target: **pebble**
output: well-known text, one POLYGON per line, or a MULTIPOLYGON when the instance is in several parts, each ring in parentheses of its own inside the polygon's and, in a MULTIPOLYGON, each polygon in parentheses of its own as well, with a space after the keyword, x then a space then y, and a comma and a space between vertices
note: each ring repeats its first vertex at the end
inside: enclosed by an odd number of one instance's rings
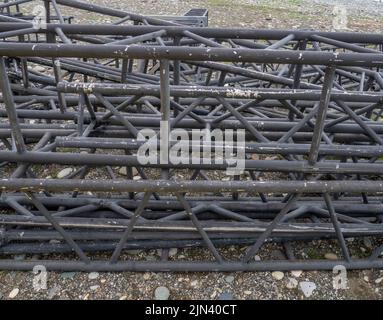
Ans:
POLYGON ((90 286, 90 290, 95 291, 99 289, 101 287, 98 285, 93 285, 95 286, 90 286))
POLYGON ((14 288, 9 294, 8 296, 10 299, 14 299, 19 293, 19 289, 18 288, 14 288))
POLYGON ((308 298, 309 297, 313 294, 313 292, 316 288, 316 284, 312 282, 306 281, 302 282, 300 282, 299 285, 301 290, 305 296, 306 297, 308 298))
POLYGON ((170 293, 169 289, 163 286, 156 288, 154 293, 155 297, 155 300, 168 300, 170 295, 170 293))
POLYGON ((380 284, 383 280, 383 278, 377 278, 375 281, 376 284, 380 284))
POLYGON ((294 278, 289 277, 288 280, 288 282, 286 286, 289 289, 293 289, 297 288, 298 285, 298 281, 294 278))
POLYGON ((233 294, 229 292, 224 292, 220 294, 218 298, 218 300, 233 300, 233 294))
POLYGON ((198 285, 198 281, 196 280, 193 281, 189 284, 193 287, 196 287, 198 285))
POLYGON ((272 277, 277 280, 282 280, 284 277, 284 273, 280 271, 276 271, 272 272, 272 277))
POLYGON ((45 72, 46 70, 46 68, 42 66, 36 66, 32 68, 33 71, 38 72, 45 72))
POLYGON ((252 160, 259 160, 259 158, 258 154, 252 154, 251 157, 252 160))
POLYGON ((127 296, 125 295, 124 295, 120 297, 119 300, 127 300, 127 296))
POLYGON ((369 237, 365 237, 364 236, 363 241, 364 246, 370 249, 373 248, 372 242, 370 238, 369 237))
POLYGON ((235 276, 233 276, 229 275, 231 276, 226 276, 225 279, 226 282, 230 284, 233 283, 235 278, 233 277, 235 276))
POLYGON ((99 281, 103 284, 106 283, 107 280, 106 279, 102 279, 99 281))
POLYGON ((54 286, 50 289, 48 290, 47 294, 47 298, 50 300, 54 298, 59 292, 60 291, 60 287, 56 285, 54 286))
POLYGON ((92 272, 90 273, 89 273, 88 277, 90 280, 94 280, 98 278, 99 277, 99 273, 97 272, 92 272))
POLYGON ((176 248, 173 248, 169 249, 169 257, 172 257, 176 255, 178 251, 178 249, 176 248))
POLYGON ((65 279, 73 279, 76 274, 76 272, 63 272, 65 273, 61 273, 61 277, 65 279))
POLYGON ((259 255, 256 255, 254 258, 255 261, 261 261, 261 259, 259 255))
POLYGON ((57 178, 60 179, 64 178, 70 175, 73 171, 73 169, 71 168, 66 168, 62 170, 57 174, 57 178))
POLYGON ((363 279, 365 282, 369 282, 369 277, 368 276, 364 276, 363 279))
POLYGON ((338 258, 336 254, 332 253, 326 253, 324 257, 326 258, 324 259, 331 260, 338 260, 338 258))
POLYGON ((301 270, 295 270, 291 271, 291 274, 295 277, 300 277, 302 275, 303 271, 301 270))
POLYGON ((251 291, 247 290, 243 292, 245 293, 243 294, 247 295, 251 295, 253 293, 251 291))
POLYGON ((143 277, 144 279, 145 280, 149 280, 150 278, 150 273, 144 273, 143 277))

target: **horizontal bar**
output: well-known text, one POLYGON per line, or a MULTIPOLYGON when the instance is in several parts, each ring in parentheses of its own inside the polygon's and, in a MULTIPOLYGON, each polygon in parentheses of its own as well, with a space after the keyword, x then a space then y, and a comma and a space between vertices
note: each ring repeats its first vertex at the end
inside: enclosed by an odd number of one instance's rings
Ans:
POLYGON ((89 263, 75 261, 59 260, 55 261, 51 260, 35 260, 17 261, 13 259, 0 260, 0 270, 32 271, 36 265, 42 265, 50 271, 92 271, 119 272, 124 271, 147 272, 151 271, 156 272, 167 272, 171 271, 180 272, 206 272, 210 271, 221 272, 246 271, 286 271, 301 270, 305 271, 314 270, 333 270, 333 268, 340 265, 344 266, 347 270, 356 269, 383 269, 383 259, 372 260, 364 259, 356 259, 349 262, 341 260, 329 261, 331 260, 291 261, 286 260, 251 262, 252 263, 230 262, 217 263, 213 262, 166 262, 160 261, 152 262, 130 261, 119 261, 113 264, 107 261, 98 260, 94 260, 89 263))
POLYGON ((280 181, 232 181, 228 182, 218 181, 192 181, 144 180, 135 181, 129 180, 79 180, 73 179, 69 180, 51 179, 3 179, 0 179, 0 188, 4 191, 40 191, 45 190, 57 192, 60 191, 97 191, 120 192, 150 192, 154 191, 163 192, 244 192, 259 192, 266 193, 281 192, 285 193, 289 192, 298 193, 322 193, 351 192, 356 193, 367 192, 372 194, 383 192, 383 181, 280 181))
POLYGON ((383 67, 383 54, 330 52, 274 50, 245 49, 241 48, 230 49, 226 48, 176 47, 178 46, 140 46, 136 45, 124 46, 112 45, 108 46, 92 45, 66 44, 52 44, 4 43, 0 43, 0 55, 4 56, 19 57, 23 56, 32 57, 62 57, 85 58, 116 58, 139 59, 149 59, 205 61, 214 61, 268 63, 289 64, 329 65, 346 66, 383 67))
MULTIPOLYGON (((178 26, 154 26, 142 25, 138 26, 132 25, 116 25, 94 24, 57 24, 49 23, 45 26, 47 31, 52 32, 58 27, 62 29, 65 34, 69 35, 73 34, 90 35, 109 35, 136 36, 158 31, 162 29, 166 31, 167 35, 171 37, 178 36, 182 36, 184 31, 187 30, 193 33, 206 38, 225 39, 252 39, 256 40, 261 39, 276 40, 280 40, 290 35, 294 35, 294 40, 308 40, 314 35, 320 36, 335 40, 353 43, 379 44, 383 42, 383 35, 379 33, 338 32, 313 31, 293 30, 264 29, 244 28, 227 28, 208 27, 178 26)), ((0 25, 0 32, 31 27, 31 23, 21 22, 15 22, 11 24, 3 21, 0 25)), ((44 30, 39 31, 44 33, 44 30)))

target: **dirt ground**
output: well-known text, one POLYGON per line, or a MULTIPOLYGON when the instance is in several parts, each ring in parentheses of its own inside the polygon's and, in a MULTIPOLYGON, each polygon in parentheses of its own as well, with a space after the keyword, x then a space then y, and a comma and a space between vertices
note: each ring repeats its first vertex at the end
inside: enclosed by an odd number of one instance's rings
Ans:
MULTIPOLYGON (((161 286, 168 287, 170 294, 169 299, 325 299, 383 299, 383 272, 378 270, 348 271, 348 288, 336 290, 333 286, 334 273, 330 272, 285 272, 278 276, 269 272, 223 273, 135 273, 131 272, 117 273, 95 273, 69 272, 65 273, 49 272, 47 288, 36 292, 33 287, 34 275, 30 272, 0 272, 0 299, 150 299, 155 298, 155 289, 161 286), (310 296, 305 296, 301 288, 301 283, 307 281, 314 283, 316 287, 310 296)), ((333 24, 333 1, 286 0, 282 1, 268 0, 249 1, 210 0, 206 1, 172 0, 161 1, 151 0, 93 0, 91 2, 142 14, 168 15, 184 13, 191 8, 209 8, 209 26, 309 29, 332 30, 333 24)), ((362 6, 349 5, 354 1, 341 1, 346 7, 348 14, 347 30, 381 32, 383 25, 383 19, 376 7, 376 1, 364 1, 362 6)), ((96 23, 109 21, 102 16, 96 15, 86 18, 79 12, 75 13, 65 10, 66 14, 76 15, 76 21, 96 23)), ((148 257, 158 258, 159 253, 152 249, 148 257)), ((366 246, 358 244, 358 248, 366 251, 366 246)), ((184 253, 178 250, 177 256, 184 253)), ((141 251, 132 254, 142 255, 141 251)))

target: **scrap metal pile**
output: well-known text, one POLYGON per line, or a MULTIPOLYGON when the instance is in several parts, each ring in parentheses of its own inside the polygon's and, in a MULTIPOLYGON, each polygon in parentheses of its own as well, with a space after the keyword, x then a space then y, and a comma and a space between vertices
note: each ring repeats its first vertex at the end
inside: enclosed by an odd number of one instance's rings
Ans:
POLYGON ((12 0, 0 4, 0 89, 2 94, 0 109, 0 269, 31 270, 37 264, 52 270, 218 271, 331 269, 338 264, 350 269, 382 268, 383 201, 383 77, 382 34, 224 28, 194 26, 190 19, 163 19, 71 0, 30 1, 12 0), (170 141, 155 140, 154 161, 140 162, 139 151, 145 142, 138 138, 143 129, 160 135, 176 129, 190 137, 197 128, 206 135, 216 132, 233 133, 235 140, 229 147, 232 157, 243 160, 243 171, 231 171, 233 158, 218 157, 223 138, 216 138, 211 146, 212 162, 197 161, 209 143, 205 136, 193 140, 181 154, 188 162, 159 161, 179 141, 171 136, 170 141), (322 255, 327 252, 336 252, 337 260, 326 260, 322 255), (170 248, 179 248, 178 255, 169 254, 170 248), (268 254, 279 249, 285 257, 268 254), (101 15, 104 23, 93 20, 95 15, 101 15), (360 253, 361 242, 370 244, 360 253), (161 255, 152 256, 155 249, 161 249, 161 255), (244 144, 235 143, 242 136, 244 144))

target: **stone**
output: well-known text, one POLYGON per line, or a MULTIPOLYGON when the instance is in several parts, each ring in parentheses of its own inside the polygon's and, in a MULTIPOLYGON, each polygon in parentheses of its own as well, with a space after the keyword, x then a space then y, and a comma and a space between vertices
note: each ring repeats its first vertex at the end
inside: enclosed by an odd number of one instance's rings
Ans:
POLYGON ((173 248, 169 249, 169 257, 172 257, 176 255, 178 251, 178 249, 176 248, 173 248))
POLYGON ((363 243, 366 248, 371 249, 373 248, 372 242, 371 239, 372 238, 366 237, 363 238, 363 243))
POLYGON ((65 279, 73 279, 76 274, 76 272, 63 272, 62 274, 61 272, 61 277, 65 279))
POLYGON ((230 284, 233 283, 235 278, 233 278, 235 277, 230 275, 225 277, 225 281, 230 284))
POLYGON ((10 299, 14 299, 19 293, 21 291, 17 288, 14 288, 9 294, 8 296, 10 299))
POLYGON ((57 174, 57 178, 60 179, 64 178, 70 175, 73 171, 73 169, 71 168, 66 168, 62 170, 57 174))
POLYGON ((245 290, 244 293, 246 295, 250 295, 253 293, 249 290, 245 290))
POLYGON ((380 284, 383 280, 383 278, 377 278, 375 281, 376 284, 380 284))
POLYGON ((291 274, 295 277, 300 277, 302 275, 303 271, 301 270, 295 270, 291 271, 291 274))
POLYGON ((60 287, 56 285, 54 286, 48 290, 47 294, 47 298, 50 300, 54 298, 59 292, 60 291, 60 287))
POLYGON ((256 255, 254 258, 255 261, 261 261, 261 259, 259 255, 256 255))
POLYGON ((98 285, 92 285, 94 286, 90 286, 90 290, 95 291, 99 289, 101 287, 98 285))
POLYGON ((299 286, 301 290, 305 296, 307 298, 311 296, 316 288, 316 284, 312 282, 306 281, 304 281, 299 283, 299 286))
POLYGON ((189 284, 193 287, 196 287, 198 285, 198 281, 196 280, 193 281, 189 284))
POLYGON ((338 260, 338 258, 336 254, 332 253, 327 253, 324 255, 325 259, 330 260, 338 260))
POLYGON ((284 277, 284 273, 280 271, 276 271, 272 272, 272 277, 277 280, 278 280, 278 281, 283 279, 284 277))
POLYGON ((94 280, 98 278, 99 277, 99 273, 97 272, 92 272, 90 273, 89 273, 88 277, 90 280, 94 280))
POLYGON ((257 154, 252 154, 251 157, 252 160, 259 160, 259 155, 257 154))
POLYGON ((40 72, 42 73, 46 71, 46 68, 42 66, 38 65, 36 66, 35 66, 31 69, 36 72, 40 72))
POLYGON ((155 299, 156 300, 168 300, 170 295, 170 292, 168 288, 163 286, 161 286, 156 288, 154 293, 155 299))
POLYGON ((150 273, 146 273, 148 272, 144 273, 143 277, 145 281, 146 280, 149 280, 150 278, 150 273))
POLYGON ((286 287, 289 289, 293 289, 297 288, 298 284, 298 281, 294 278, 289 277, 288 280, 286 287))
POLYGON ((229 292, 224 292, 220 294, 218 298, 218 300, 233 300, 233 294, 229 292))
POLYGON ((125 295, 124 295, 120 297, 119 300, 127 300, 127 296, 125 295))

